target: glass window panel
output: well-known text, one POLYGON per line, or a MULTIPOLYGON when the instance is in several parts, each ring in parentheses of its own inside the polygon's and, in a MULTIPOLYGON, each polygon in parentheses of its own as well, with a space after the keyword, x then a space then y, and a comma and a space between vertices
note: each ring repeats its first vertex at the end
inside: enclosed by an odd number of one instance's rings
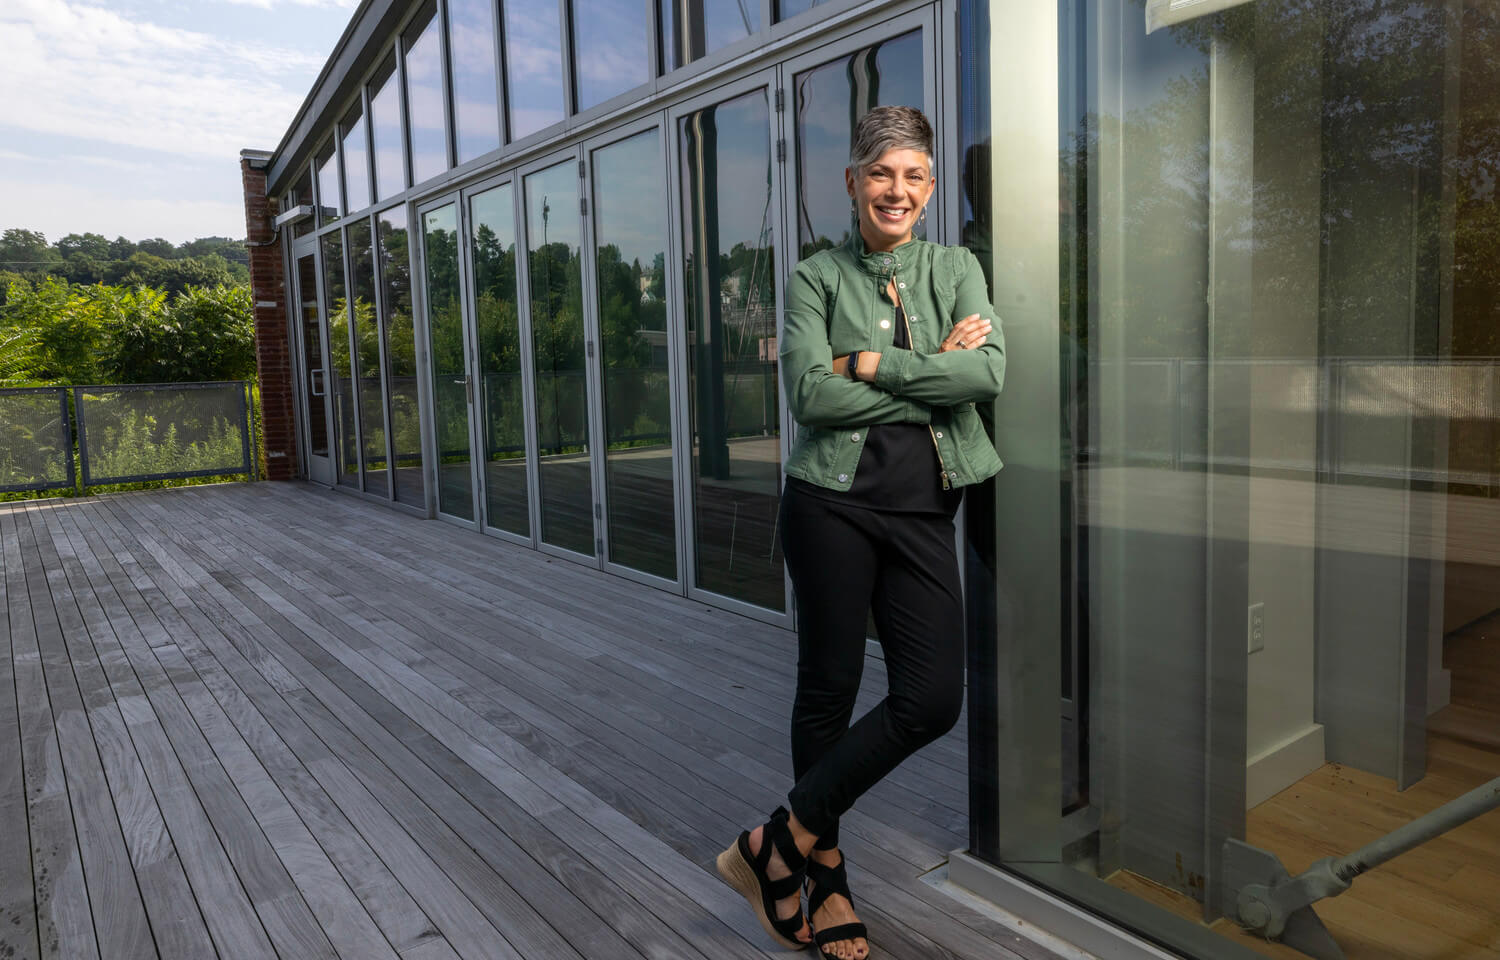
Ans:
POLYGON ((667 197, 658 131, 653 130, 593 152, 596 252, 604 415, 607 440, 605 475, 608 495, 609 560, 669 579, 676 579, 675 520, 665 262, 667 197))
POLYGON ((450 38, 458 162, 464 162, 500 147, 500 124, 497 87, 496 41, 493 0, 449 0, 450 38))
POLYGON ((530 306, 534 358, 542 541, 592 556, 594 552, 593 500, 590 467, 584 325, 582 309, 581 242, 577 163, 571 160, 525 177, 525 193, 530 306))
POLYGON ((365 491, 389 496, 384 403, 383 405, 379 327, 376 316, 375 287, 376 278, 372 229, 367 219, 359 219, 347 228, 354 328, 356 396, 361 430, 361 458, 365 473, 365 491))
MULTIPOLYGON (((315 202, 312 185, 312 167, 307 167, 299 176, 290 194, 288 209, 303 205, 313 206, 315 202)), ((298 221, 294 226, 293 231, 294 237, 302 237, 312 232, 316 227, 317 221, 315 217, 307 217, 298 221)))
POLYGON ((682 203, 688 258, 684 265, 686 337, 693 450, 694 527, 697 586, 777 611, 785 608, 783 562, 775 530, 781 487, 779 405, 774 284, 769 103, 764 89, 693 113, 680 120, 682 203))
POLYGON ((335 441, 338 451, 339 473, 338 481, 342 484, 359 486, 359 457, 357 433, 355 427, 355 400, 343 253, 342 230, 336 230, 321 237, 324 278, 324 307, 327 324, 331 370, 330 386, 335 420, 335 441))
POLYGON ((1001 732, 1000 755, 1037 761, 996 771, 1000 812, 986 859, 1019 850, 1008 866, 1192 956, 1481 956, 1490 949, 1500 885, 1479 880, 1500 826, 1490 812, 1353 877, 1349 892, 1317 901, 1270 944, 1247 911, 1246 888, 1385 838, 1500 774, 1494 638, 1500 626, 1500 571, 1491 506, 1500 487, 1495 434, 1500 338, 1494 188, 1500 112, 1500 20, 1486 3, 1165 4, 1113 1, 1060 7, 1063 23, 1008 16, 990 51, 961 50, 961 59, 996 71, 960 99, 994 118, 1004 151, 965 133, 966 157, 994 166, 983 193, 971 194, 964 239, 993 269, 996 305, 1021 317, 1005 332, 1015 355, 1045 360, 1014 368, 995 412, 1000 443, 1032 459, 1003 471, 988 499, 990 540, 969 539, 990 567, 970 566, 969 591, 989 579, 978 643, 1063 673, 1064 710, 999 676, 1005 721, 978 721, 1001 732), (1036 26, 1030 44, 1061 42, 1061 138, 1049 135, 1056 108, 1030 118, 1012 99, 1021 19, 1036 26), (1045 658, 1060 591, 1070 610, 1055 664, 1045 658), (1040 542, 1035 518, 1062 505, 1057 545, 1040 542), (1149 10, 1217 11, 1164 26, 1149 10), (1061 575, 1060 590, 1041 590, 1026 564, 1061 575), (1060 292, 1058 328, 1033 319, 1060 292), (1054 442, 1063 454, 1055 474, 1037 454, 1054 442), (1433 877, 1472 881, 1436 896, 1433 877), (1033 642, 1009 623, 1038 624, 1033 642))
MULTIPOLYGON (((854 122, 875 106, 909 106, 924 109, 923 54, 920 31, 914 31, 864 48, 832 62, 798 74, 794 80, 797 148, 797 207, 800 259, 849 240, 852 224, 849 200, 843 176, 848 160, 854 122)), ((915 229, 916 237, 926 239, 925 222, 915 229)))
POLYGON ((405 77, 410 128, 410 148, 413 182, 418 184, 448 170, 447 133, 447 110, 444 98, 443 71, 439 24, 435 18, 435 11, 428 11, 422 26, 415 27, 406 34, 405 77))
POLYGON ((573 60, 577 81, 578 110, 584 110, 646 82, 649 77, 649 51, 648 25, 641 0, 589 0, 585 5, 573 0, 575 53, 573 60))
POLYGON ((681 67, 721 48, 756 33, 761 29, 759 0, 662 0, 661 5, 665 70, 681 67))
POLYGON ((507 82, 511 140, 518 140, 562 120, 565 110, 559 7, 551 0, 541 2, 504 4, 507 82))
POLYGON ((525 536, 530 536, 523 380, 517 298, 516 245, 512 186, 505 184, 471 198, 471 243, 474 271, 477 343, 479 354, 485 462, 486 522, 491 526, 525 536))
POLYGON ((298 259, 298 286, 304 357, 307 379, 304 384, 307 403, 307 416, 312 456, 327 457, 329 453, 326 395, 328 387, 328 376, 324 366, 319 305, 317 293, 317 269, 315 256, 309 255, 298 259))
POLYGON ((395 499, 416 505, 423 502, 424 455, 420 432, 419 400, 411 292, 411 275, 407 215, 404 207, 397 206, 380 214, 377 223, 381 286, 382 332, 388 371, 388 405, 394 458, 393 471, 395 499))
POLYGON ((375 166, 374 198, 378 200, 392 196, 407 188, 403 150, 402 120, 398 85, 393 81, 395 67, 394 58, 389 58, 370 85, 370 113, 375 166))
POLYGON ((336 152, 331 142, 318 157, 316 161, 319 210, 318 215, 319 224, 326 224, 339 220, 342 213, 342 194, 338 169, 336 152))
POLYGON ((827 0, 777 0, 777 21, 783 21, 827 2, 827 0))
POLYGON ((346 209, 351 212, 365 208, 370 204, 368 156, 363 118, 360 108, 355 107, 340 126, 342 133, 342 148, 341 155, 343 159, 346 193, 346 209))
POLYGON ((438 507, 441 512, 468 520, 474 520, 469 425, 468 386, 460 292, 457 208, 451 203, 426 213, 423 218, 427 300, 437 456, 438 507))

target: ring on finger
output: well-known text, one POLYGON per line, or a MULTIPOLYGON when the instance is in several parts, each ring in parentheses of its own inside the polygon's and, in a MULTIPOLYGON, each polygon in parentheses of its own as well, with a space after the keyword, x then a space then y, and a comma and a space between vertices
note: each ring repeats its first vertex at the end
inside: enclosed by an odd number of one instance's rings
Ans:
POLYGON ((964 340, 960 339, 956 341, 956 345, 960 348, 965 348, 966 345, 964 340))

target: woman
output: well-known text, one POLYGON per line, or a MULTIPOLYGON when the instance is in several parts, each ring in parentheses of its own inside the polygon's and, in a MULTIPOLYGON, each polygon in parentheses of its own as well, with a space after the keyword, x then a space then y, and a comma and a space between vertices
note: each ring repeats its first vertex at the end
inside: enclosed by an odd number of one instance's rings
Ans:
POLYGON ((1006 360, 979 264, 970 252, 913 239, 934 192, 933 131, 923 114, 909 107, 881 107, 866 114, 856 125, 845 180, 859 226, 846 246, 820 252, 797 266, 788 286, 780 359, 789 405, 800 427, 787 468, 779 528, 797 599, 799 660, 791 729, 795 787, 767 824, 745 833, 717 859, 720 874, 746 897, 774 940, 794 950, 813 942, 837 960, 861 960, 868 955, 867 932, 854 913, 838 837, 838 818, 856 799, 914 752, 952 729, 963 703, 964 634, 953 521, 963 487, 993 475, 1001 466, 974 406, 997 397, 1006 360), (888 697, 853 725, 849 725, 861 677, 867 615, 872 611, 890 679, 888 697), (800 905, 806 886, 807 917, 800 905))

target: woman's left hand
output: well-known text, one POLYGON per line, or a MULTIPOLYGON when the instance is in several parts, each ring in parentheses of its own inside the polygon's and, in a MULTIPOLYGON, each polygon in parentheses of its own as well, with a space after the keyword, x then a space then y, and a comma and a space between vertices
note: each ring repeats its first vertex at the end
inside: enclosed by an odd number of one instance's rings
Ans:
POLYGON ((980 314, 972 314, 955 324, 940 344, 940 353, 956 350, 976 349, 985 343, 988 335, 992 330, 992 323, 987 319, 982 318, 980 314))

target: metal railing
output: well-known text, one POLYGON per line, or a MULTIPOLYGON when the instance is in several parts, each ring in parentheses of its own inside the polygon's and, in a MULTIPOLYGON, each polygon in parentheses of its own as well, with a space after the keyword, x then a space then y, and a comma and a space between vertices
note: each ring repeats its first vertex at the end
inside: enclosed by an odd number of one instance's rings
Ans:
POLYGON ((244 381, 190 383, 93 385, 0 389, 0 492, 39 491, 198 477, 244 475, 255 480, 257 469, 250 382, 244 381))

